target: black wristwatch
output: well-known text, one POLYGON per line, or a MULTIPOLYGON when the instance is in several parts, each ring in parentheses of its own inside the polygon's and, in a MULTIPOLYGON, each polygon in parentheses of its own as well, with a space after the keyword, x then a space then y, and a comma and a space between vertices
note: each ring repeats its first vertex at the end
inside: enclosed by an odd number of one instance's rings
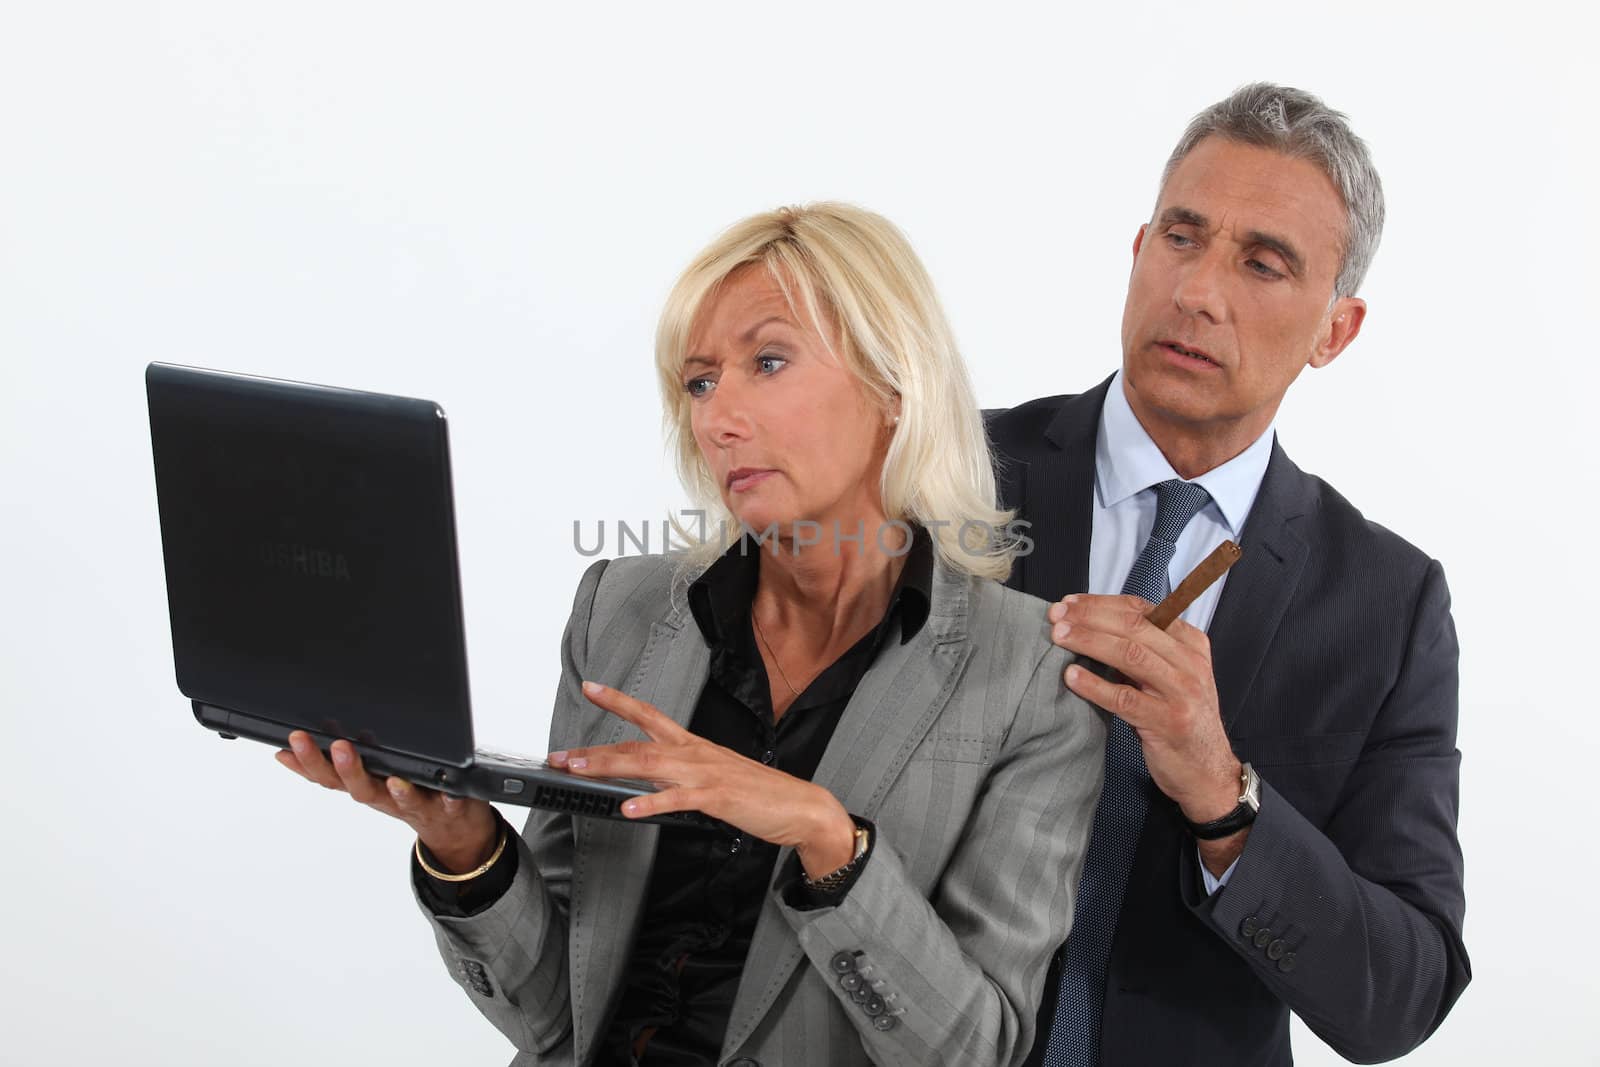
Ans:
POLYGON ((1229 836, 1250 825, 1256 818, 1260 805, 1260 780, 1251 765, 1247 762, 1242 764, 1241 781, 1241 794, 1238 799, 1238 805, 1229 813, 1215 820, 1203 823, 1195 823, 1185 819, 1188 828, 1195 837, 1202 840, 1215 840, 1229 836))

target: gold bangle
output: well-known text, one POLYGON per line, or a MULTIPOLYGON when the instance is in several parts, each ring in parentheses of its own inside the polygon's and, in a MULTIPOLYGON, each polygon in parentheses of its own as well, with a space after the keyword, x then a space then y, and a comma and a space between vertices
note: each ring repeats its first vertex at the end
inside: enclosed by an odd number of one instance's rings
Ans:
POLYGON ((419 864, 427 874, 436 879, 447 882, 465 882, 480 876, 490 869, 501 856, 509 839, 509 835, 502 826, 498 844, 491 855, 483 864, 471 871, 463 874, 451 874, 437 870, 424 859, 419 835, 414 847, 414 851, 419 864))

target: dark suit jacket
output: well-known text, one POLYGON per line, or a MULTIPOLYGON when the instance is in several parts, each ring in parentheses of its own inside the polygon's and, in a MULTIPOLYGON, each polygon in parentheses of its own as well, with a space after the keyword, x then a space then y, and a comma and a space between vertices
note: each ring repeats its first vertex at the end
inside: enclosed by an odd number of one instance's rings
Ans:
MULTIPOLYGON (((1222 717, 1237 755, 1255 766, 1263 781, 1261 810, 1228 886, 1206 897, 1193 842, 1173 803, 1158 794, 1143 829, 1109 963, 1102 1033, 1103 1064, 1289 1064, 1289 1009, 1346 1058, 1373 1063, 1407 1053, 1437 1027, 1471 977, 1463 941, 1463 861, 1458 842, 1457 645, 1441 565, 1362 515, 1326 483, 1300 471, 1276 444, 1241 539, 1244 555, 1231 571, 1209 630, 1222 717)), ((1050 601, 1087 588, 1096 429, 1109 380, 1084 395, 1043 398, 988 416, 1000 468, 1002 501, 1032 523, 1033 553, 1019 562, 1010 584, 1050 601)), ((1040 1063, 1054 1006, 1052 975, 1030 1064, 1040 1063)))

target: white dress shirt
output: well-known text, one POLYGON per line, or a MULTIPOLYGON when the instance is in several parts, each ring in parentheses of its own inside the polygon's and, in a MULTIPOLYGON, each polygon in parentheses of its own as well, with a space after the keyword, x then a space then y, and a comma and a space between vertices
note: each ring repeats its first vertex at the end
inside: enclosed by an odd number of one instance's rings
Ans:
MULTIPOLYGON (((1108 389, 1097 433, 1095 459, 1095 489, 1089 562, 1089 593, 1118 595, 1154 525, 1156 510, 1155 484, 1180 478, 1135 415, 1127 399, 1120 369, 1108 389)), ((1275 437, 1271 425, 1248 448, 1233 459, 1191 480, 1208 491, 1211 499, 1182 531, 1168 569, 1167 588, 1172 589, 1225 539, 1238 541, 1263 479, 1275 437)), ((1227 579, 1225 574, 1182 613, 1183 620, 1207 631, 1227 579)), ((1238 861, 1217 879, 1200 863, 1208 894, 1225 885, 1238 861)))

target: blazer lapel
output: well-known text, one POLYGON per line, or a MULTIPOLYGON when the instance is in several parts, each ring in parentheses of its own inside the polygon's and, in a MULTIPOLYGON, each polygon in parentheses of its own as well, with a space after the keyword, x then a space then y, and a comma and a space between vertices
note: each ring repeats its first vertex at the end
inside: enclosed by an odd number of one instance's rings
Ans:
POLYGON ((1275 440, 1263 482, 1241 535, 1242 556, 1228 575, 1209 630, 1213 652, 1213 666, 1224 727, 1230 729, 1256 677, 1267 648, 1280 625, 1307 558, 1308 546, 1289 523, 1314 505, 1307 477, 1292 463, 1275 440))
POLYGON ((1049 601, 1088 589, 1089 546, 1092 529, 1096 433, 1111 377, 1090 390, 1066 400, 1044 433, 1045 440, 1022 469, 1014 473, 1022 488, 1016 501, 1033 525, 1025 532, 1035 542, 1032 552, 1020 561, 1009 585, 1049 601))
MULTIPOLYGON (((903 645, 891 637, 852 695, 812 780, 833 792, 850 812, 871 819, 912 753, 923 740, 959 682, 972 650, 965 630, 970 579, 936 563, 931 615, 915 638, 903 645)), ((770 1009, 805 955, 776 905, 770 888, 755 932, 725 1038, 724 1054, 739 1047, 754 1031, 770 1009)), ((793 852, 784 848, 777 859, 773 887, 793 852)))
MULTIPOLYGON (((633 940, 640 920, 659 835, 656 825, 634 825, 618 820, 575 818, 575 853, 569 909, 569 964, 575 1019, 575 1062, 586 1062, 623 981, 633 940)), ((683 624, 685 613, 675 612, 667 621, 656 623, 632 674, 620 688, 629 695, 652 704, 681 724, 687 727, 709 671, 709 649, 697 627, 683 624)), ((611 744, 645 737, 637 728, 612 716, 593 744, 611 744)))

